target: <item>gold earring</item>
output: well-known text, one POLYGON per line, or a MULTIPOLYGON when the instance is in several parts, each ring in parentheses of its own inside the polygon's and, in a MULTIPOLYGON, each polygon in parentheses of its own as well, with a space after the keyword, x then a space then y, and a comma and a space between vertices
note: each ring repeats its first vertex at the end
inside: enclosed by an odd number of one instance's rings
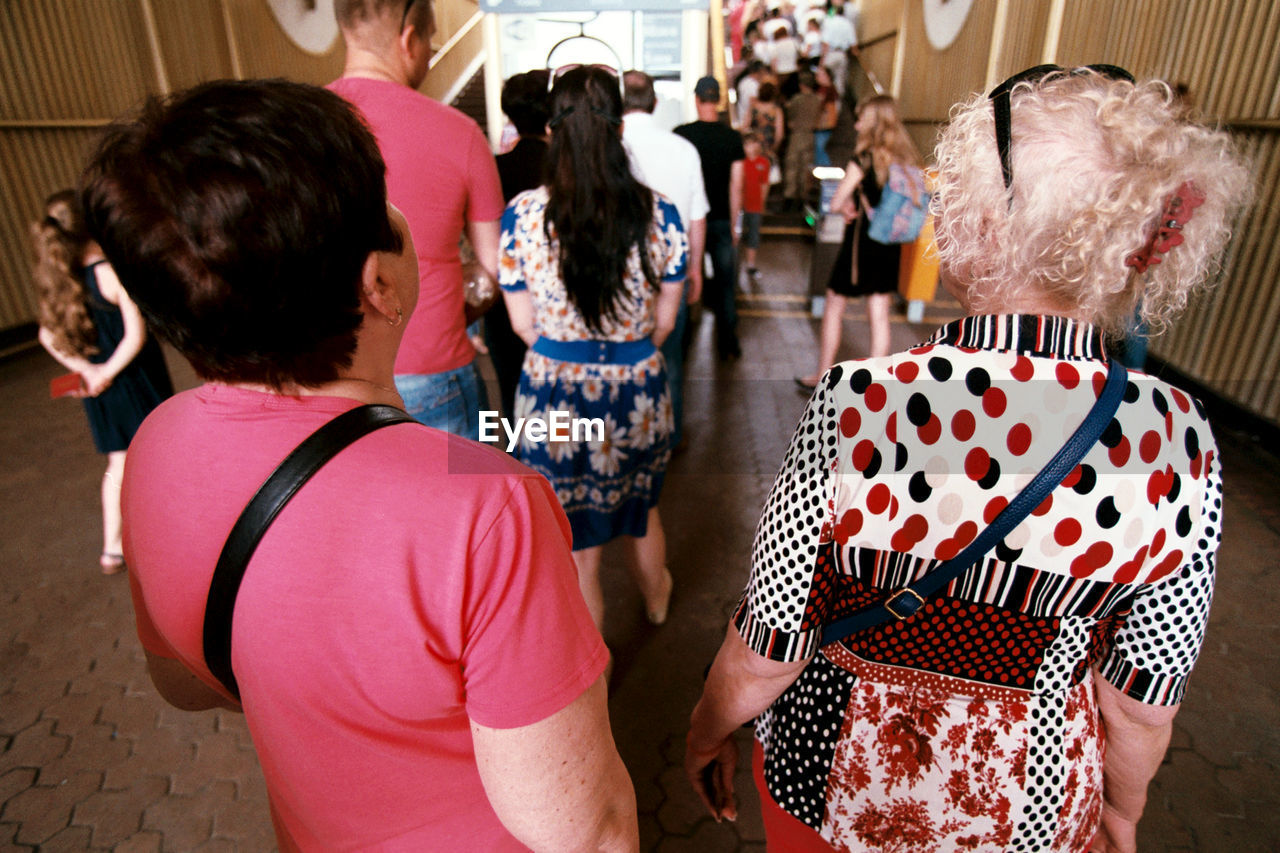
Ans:
POLYGON ((394 321, 387 319, 387 324, 392 327, 399 326, 403 319, 403 308, 397 307, 396 311, 397 315, 394 321))

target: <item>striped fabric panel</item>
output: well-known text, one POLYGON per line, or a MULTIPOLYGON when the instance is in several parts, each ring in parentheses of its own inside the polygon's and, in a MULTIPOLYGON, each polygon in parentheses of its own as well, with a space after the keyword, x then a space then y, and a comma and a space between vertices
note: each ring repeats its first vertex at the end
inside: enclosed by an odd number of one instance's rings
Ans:
POLYGON ((964 348, 1001 350, 1029 354, 1044 354, 1069 359, 1101 359, 1106 356, 1101 334, 1091 326, 1063 317, 1024 315, 982 315, 963 318, 944 327, 930 340, 929 344, 949 344, 964 348))
POLYGON ((735 628, 752 650, 764 657, 781 662, 795 662, 811 658, 818 650, 820 630, 795 632, 781 631, 766 624, 751 612, 744 594, 731 620, 735 628))
MULTIPOLYGON (((1130 585, 1093 581, 1008 563, 991 558, 970 569, 949 584, 942 594, 963 600, 989 604, 1043 618, 1085 617, 1102 618, 1126 607, 1137 587, 1130 585)), ((914 582, 942 563, 938 560, 921 558, 908 554, 865 548, 836 548, 836 565, 839 572, 853 577, 861 585, 881 590, 894 590, 914 582)))
POLYGON ((1179 704, 1183 699, 1190 674, 1172 675, 1156 675, 1140 670, 1117 655, 1113 655, 1099 666, 1099 673, 1110 683, 1132 698, 1150 705, 1166 706, 1179 704))

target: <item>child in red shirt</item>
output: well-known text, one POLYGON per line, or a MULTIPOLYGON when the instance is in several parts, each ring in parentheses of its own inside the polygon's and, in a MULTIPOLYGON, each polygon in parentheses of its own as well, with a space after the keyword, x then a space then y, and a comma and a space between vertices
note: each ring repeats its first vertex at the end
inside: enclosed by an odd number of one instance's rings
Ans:
POLYGON ((746 156, 743 161, 743 212, 741 228, 741 239, 748 275, 753 283, 758 279, 759 272, 755 265, 760 238, 760 229, 767 196, 770 185, 769 180, 771 161, 764 153, 762 140, 758 134, 750 132, 743 135, 743 145, 746 156))

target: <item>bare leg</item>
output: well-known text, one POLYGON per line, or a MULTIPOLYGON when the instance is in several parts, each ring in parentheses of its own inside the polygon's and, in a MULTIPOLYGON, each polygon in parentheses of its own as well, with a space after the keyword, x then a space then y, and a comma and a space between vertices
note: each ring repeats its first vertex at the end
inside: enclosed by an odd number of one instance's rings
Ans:
POLYGON ((847 298, 829 289, 826 292, 821 328, 818 371, 805 379, 810 383, 816 383, 835 362, 841 339, 843 315, 847 298))
POLYGON ((744 254, 747 270, 754 270, 756 267, 757 249, 753 248, 744 248, 744 254))
POLYGON ((648 618, 655 624, 662 624, 666 618, 673 582, 670 574, 666 567, 666 552, 665 537, 657 507, 649 509, 646 536, 631 539, 632 549, 631 570, 644 599, 648 618))
POLYGON ((880 357, 888 355, 890 351, 890 317, 891 295, 886 293, 883 294, 872 294, 867 297, 867 310, 870 329, 870 357, 880 357))
POLYGON ((577 567, 580 588, 590 614, 598 630, 603 631, 604 603, 599 573, 603 546, 594 546, 573 552, 573 557, 577 567))
POLYGON ((103 550, 100 562, 103 573, 114 574, 122 568, 122 532, 121 485, 126 456, 126 451, 109 452, 107 467, 102 480, 101 492, 103 515, 103 550))

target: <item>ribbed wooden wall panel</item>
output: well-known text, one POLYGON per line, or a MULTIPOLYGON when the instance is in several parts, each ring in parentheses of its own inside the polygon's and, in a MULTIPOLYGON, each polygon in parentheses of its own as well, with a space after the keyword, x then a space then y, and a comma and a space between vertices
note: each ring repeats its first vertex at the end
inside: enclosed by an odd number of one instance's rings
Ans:
POLYGON ((285 76, 298 81, 321 85, 328 83, 341 74, 345 53, 341 38, 336 38, 334 44, 324 54, 314 55, 302 50, 290 41, 278 25, 267 3, 262 0, 226 0, 231 20, 232 36, 236 43, 236 53, 240 62, 240 76, 247 78, 285 76))
POLYGON ((1149 76, 1187 85, 1189 101, 1202 119, 1232 128, 1242 148, 1254 158, 1258 196, 1253 208, 1239 223, 1214 292, 1196 299, 1169 332, 1151 342, 1152 352, 1182 372, 1271 422, 1280 423, 1280 287, 1275 271, 1280 265, 1280 96, 1280 3, 1275 0, 1122 0, 1069 0, 1058 57, 1063 65, 1105 60, 1124 66, 1141 77, 1149 76))
MULTIPOLYGON (((345 53, 340 37, 323 54, 311 54, 295 46, 280 29, 265 0, 0 0, 0 330, 22 325, 34 319, 29 269, 28 227, 42 200, 52 191, 75 182, 100 127, 164 89, 174 92, 211 78, 280 76, 320 85, 340 75, 345 53)), ((478 12, 477 0, 434 0, 439 23, 435 43, 442 46, 478 12)), ((465 40, 456 53, 435 64, 424 88, 439 97, 454 83, 441 77, 461 69, 483 48, 477 35, 465 40)))
POLYGON ((900 2, 885 2, 881 0, 872 0, 862 4, 858 32, 859 39, 864 42, 875 42, 871 46, 862 48, 861 62, 882 84, 887 91, 891 87, 894 59, 900 34, 894 37, 884 38, 897 32, 902 22, 902 11, 900 2))
POLYGON ((5 0, 0 7, 0 120, 71 120, 114 117, 137 101, 140 93, 155 90, 156 77, 147 52, 136 48, 147 44, 145 25, 137 3, 123 0, 79 0, 73 3, 51 0, 5 0))
POLYGON ((154 13, 159 46, 171 91, 178 91, 205 81, 233 76, 233 64, 220 0, 150 0, 154 13))
MULTIPOLYGON (((1008 0, 1005 25, 1005 36, 995 64, 995 80, 1000 81, 1026 68, 1041 64, 1051 4, 1048 0, 1008 0)), ((984 89, 982 80, 976 89, 984 89)))
POLYGON ((1122 65, 1140 76, 1149 76, 1189 85, 1192 102, 1208 117, 1226 122, 1277 117, 1280 106, 1280 3, 1271 0, 1068 0, 1057 61, 1065 65, 1104 61, 1122 65))
POLYGON ((925 33, 922 2, 906 3, 906 25, 900 38, 907 55, 899 100, 903 116, 911 122, 939 122, 945 120, 953 104, 984 88, 986 69, 997 5, 995 0, 975 0, 964 26, 956 39, 946 50, 938 51, 931 46, 925 33))
POLYGON ((1273 421, 1280 422, 1280 292, 1275 274, 1280 265, 1280 134, 1274 131, 1239 132, 1242 147, 1256 158, 1259 194, 1251 212, 1242 218, 1224 263, 1220 283, 1211 296, 1197 300, 1174 329, 1153 343, 1153 351, 1182 370, 1245 407, 1273 421))

